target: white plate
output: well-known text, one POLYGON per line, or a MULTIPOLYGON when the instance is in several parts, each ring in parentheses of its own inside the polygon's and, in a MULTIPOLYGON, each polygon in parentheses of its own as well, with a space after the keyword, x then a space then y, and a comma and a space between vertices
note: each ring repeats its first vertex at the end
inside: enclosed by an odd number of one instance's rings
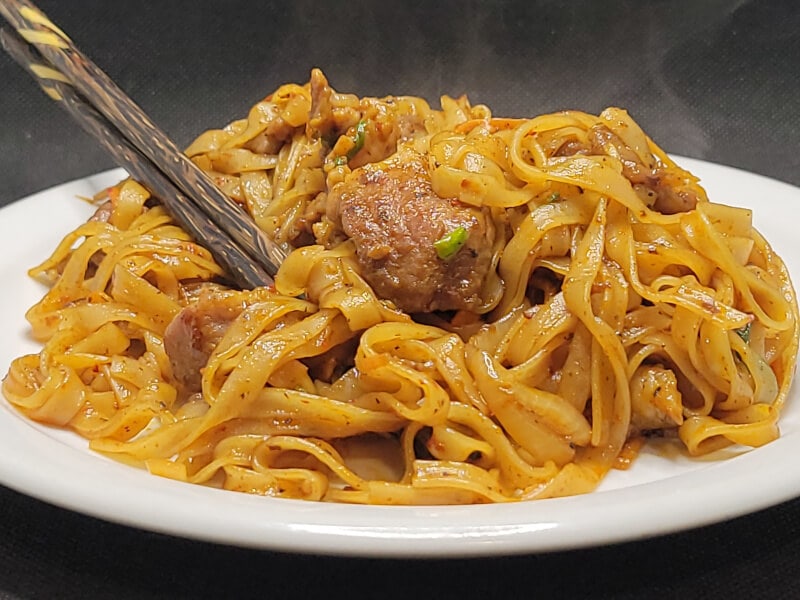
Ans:
MULTIPOLYGON (((651 536, 725 520, 800 496, 800 472, 793 463, 800 452, 800 401, 796 386, 780 422, 783 437, 762 448, 750 451, 729 451, 725 458, 693 460, 667 448, 648 447, 628 472, 612 472, 595 494, 507 505, 436 507, 363 507, 266 498, 211 489, 159 478, 89 452, 85 440, 68 432, 42 427, 23 418, 3 400, 0 404, 0 482, 21 492, 82 513, 144 529, 221 543, 296 552, 370 556, 474 556, 546 551, 599 545, 651 536)), ((5 293, 0 294, 0 330, 4 335, 0 355, 0 369, 4 375, 12 358, 24 352, 37 352, 38 346, 29 338, 24 312, 43 294, 43 287, 26 277, 26 269, 45 258, 64 234, 87 217, 91 208, 73 197, 88 196, 121 178, 121 170, 56 187, 0 209, 0 278, 5 293)), ((787 262, 796 282, 800 283, 800 246, 796 239, 796 224, 800 218, 800 189, 746 172, 679 157, 678 162, 700 176, 712 200, 754 208, 755 223, 787 262)))

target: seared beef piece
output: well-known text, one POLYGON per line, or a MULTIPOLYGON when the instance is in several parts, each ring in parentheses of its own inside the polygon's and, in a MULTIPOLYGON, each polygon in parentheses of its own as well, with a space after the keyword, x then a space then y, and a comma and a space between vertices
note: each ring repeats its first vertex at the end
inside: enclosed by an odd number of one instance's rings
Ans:
POLYGON ((354 241, 362 274, 379 297, 394 302, 398 308, 410 313, 440 310, 474 309, 481 303, 480 292, 491 263, 494 228, 489 216, 481 210, 468 207, 452 199, 440 198, 433 190, 429 175, 420 155, 406 151, 391 161, 363 166, 331 190, 330 206, 334 223, 340 220, 343 231, 354 241), (461 226, 469 232, 466 242, 455 255, 446 260, 438 256, 434 242, 461 226))
POLYGON ((591 142, 593 154, 604 154, 618 158, 621 162, 623 175, 635 185, 641 185, 652 191, 655 196, 652 208, 664 214, 673 214, 694 209, 698 201, 697 194, 682 180, 671 173, 667 172, 663 166, 659 165, 652 169, 644 165, 634 151, 627 147, 620 137, 607 127, 603 125, 594 125, 589 132, 589 138, 591 142))
POLYGON ((321 354, 311 356, 301 359, 301 362, 308 367, 308 374, 314 380, 319 380, 327 383, 331 383, 340 377, 350 368, 354 365, 354 359, 360 339, 357 335, 340 344, 334 346, 325 352, 321 354))
MULTIPOLYGON (((334 92, 320 69, 313 69, 310 78, 310 90, 312 102, 309 118, 306 128, 307 136, 312 139, 316 137, 331 138, 336 130, 342 126, 336 121, 331 98, 334 92)), ((357 121, 358 115, 354 112, 350 119, 357 121)))
MULTIPOLYGON (((212 284, 203 283, 195 289, 189 288, 185 290, 190 303, 175 316, 166 329, 164 337, 165 350, 169 358, 172 371, 173 380, 185 394, 189 395, 201 391, 202 373, 212 353, 227 332, 231 324, 242 312, 249 303, 257 300, 261 292, 256 290, 249 297, 212 284)), ((330 383, 352 365, 359 338, 355 336, 340 343, 333 342, 333 346, 321 354, 303 358, 302 362, 307 366, 311 377, 330 383)))
POLYGON ((220 291, 201 292, 196 301, 186 307, 177 314, 165 330, 164 341, 165 350, 169 358, 174 380, 188 393, 201 391, 201 369, 205 367, 212 352, 224 335, 230 324, 242 311, 244 307, 240 297, 220 291))
POLYGON ((365 121, 367 144, 348 162, 352 166, 359 166, 367 163, 381 161, 395 153, 399 142, 410 139, 416 135, 425 132, 425 120, 426 110, 418 110, 420 102, 413 101, 409 98, 388 96, 383 98, 366 97, 359 99, 354 96, 335 92, 330 86, 323 73, 318 69, 313 69, 309 84, 312 103, 305 134, 312 139, 320 137, 330 146, 334 145, 339 136, 354 132, 354 128, 361 120, 365 121))
POLYGON ((107 200, 100 205, 89 219, 89 221, 103 222, 108 223, 113 212, 114 208, 113 204, 111 200, 107 200))

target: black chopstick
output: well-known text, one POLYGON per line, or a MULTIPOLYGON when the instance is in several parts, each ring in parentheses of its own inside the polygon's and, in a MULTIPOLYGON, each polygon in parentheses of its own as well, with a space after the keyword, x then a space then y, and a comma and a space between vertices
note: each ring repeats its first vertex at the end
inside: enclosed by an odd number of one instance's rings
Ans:
POLYGON ((243 209, 219 189, 208 176, 187 157, 107 75, 81 52, 63 31, 53 23, 28 0, 0 0, 0 12, 25 40, 36 48, 64 77, 64 82, 68 81, 137 149, 164 173, 166 177, 204 212, 270 275, 274 275, 286 256, 286 252, 260 229, 243 209))
POLYGON ((8 54, 37 80, 45 92, 72 116, 74 120, 114 158, 115 162, 146 187, 162 203, 181 226, 198 241, 204 244, 235 283, 244 288, 251 288, 270 285, 272 280, 269 274, 235 243, 204 213, 180 192, 165 175, 128 141, 69 84, 65 82, 63 76, 49 64, 17 34, 8 29, 1 29, 0 41, 8 54))

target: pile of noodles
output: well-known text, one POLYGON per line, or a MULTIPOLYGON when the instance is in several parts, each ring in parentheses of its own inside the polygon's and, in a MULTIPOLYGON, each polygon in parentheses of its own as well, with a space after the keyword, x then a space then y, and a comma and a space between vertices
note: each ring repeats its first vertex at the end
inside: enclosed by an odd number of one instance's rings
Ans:
POLYGON ((340 129, 334 137, 309 135, 313 100, 310 85, 285 85, 254 106, 246 118, 201 135, 186 151, 265 231, 292 252, 270 288, 243 291, 219 287, 224 275, 207 250, 187 236, 143 187, 129 179, 103 194, 113 207, 109 218, 91 220, 72 231, 31 275, 49 282, 49 292, 26 314, 42 352, 15 359, 2 385, 6 399, 33 420, 71 429, 90 440, 90 448, 170 478, 263 495, 354 503, 399 504, 500 502, 577 494, 592 490, 610 469, 630 459, 648 436, 672 437, 694 456, 735 444, 758 447, 779 437, 778 419, 793 377, 799 342, 796 297, 784 264, 752 225, 750 210, 709 202, 694 177, 674 164, 620 108, 596 116, 570 111, 524 119, 499 119, 463 98, 443 97, 438 111, 417 97, 363 98, 335 93, 329 98, 340 129), (328 191, 363 164, 385 159, 407 147, 426 157, 435 193, 487 211, 499 233, 480 311, 437 314, 417 321, 374 293, 363 279, 351 244, 325 215, 328 191), (176 313, 202 296, 203 282, 217 282, 217 296, 240 309, 202 371, 202 394, 186 395, 175 384, 162 336, 176 313), (349 349, 349 356, 329 379, 313 379, 308 360, 334 349, 349 349), (668 196, 698 200, 686 210, 660 211, 652 190, 658 186, 668 196), (590 153, 587 136, 601 126, 615 143, 590 153), (389 126, 410 115, 423 126, 400 135, 389 126))

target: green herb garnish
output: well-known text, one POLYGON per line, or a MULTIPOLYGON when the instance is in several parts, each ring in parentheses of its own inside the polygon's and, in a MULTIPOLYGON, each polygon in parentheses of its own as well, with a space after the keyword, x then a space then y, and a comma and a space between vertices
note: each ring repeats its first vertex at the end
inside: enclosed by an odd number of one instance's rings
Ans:
POLYGON ((439 257, 443 260, 447 260, 453 257, 463 246, 467 242, 468 232, 464 226, 460 226, 444 235, 433 244, 439 257))
POLYGON ((752 323, 747 323, 744 327, 734 330, 741 338, 745 343, 749 343, 752 323))
POLYGON ((352 140, 354 145, 345 155, 339 156, 334 159, 334 166, 342 166, 348 164, 351 159, 363 148, 365 141, 367 121, 365 120, 360 120, 356 126, 355 134, 352 140))
POLYGON ((552 203, 560 200, 561 198, 560 193, 558 192, 554 192, 549 195, 549 196, 546 201, 548 203, 552 203))
POLYGON ((364 146, 367 122, 366 120, 360 120, 356 127, 355 137, 353 139, 355 145, 348 151, 347 156, 348 161, 354 157, 364 146))

